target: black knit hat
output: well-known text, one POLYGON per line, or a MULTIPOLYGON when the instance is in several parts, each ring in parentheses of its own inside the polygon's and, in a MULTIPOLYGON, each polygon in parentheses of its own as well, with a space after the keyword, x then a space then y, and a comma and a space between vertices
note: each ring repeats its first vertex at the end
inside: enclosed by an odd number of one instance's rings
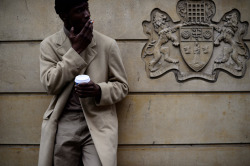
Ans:
POLYGON ((55 0, 55 9, 57 14, 61 14, 60 13, 69 11, 72 7, 76 6, 84 2, 86 2, 89 0, 55 0))

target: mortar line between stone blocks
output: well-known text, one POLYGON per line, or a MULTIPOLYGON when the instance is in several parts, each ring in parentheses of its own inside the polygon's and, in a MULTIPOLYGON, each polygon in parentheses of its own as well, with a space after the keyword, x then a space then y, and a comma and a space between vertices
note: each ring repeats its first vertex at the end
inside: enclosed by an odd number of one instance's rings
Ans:
MULTIPOLYGON (((44 39, 39 39, 29 40, 26 39, 22 40, 0 40, 0 44, 3 43, 21 43, 36 42, 40 42, 44 39)), ((146 42, 149 40, 147 39, 114 39, 118 42, 146 42)), ((245 39, 242 41, 246 42, 250 42, 250 39, 245 39)))
POLYGON ((2 40, 4 41, 0 41, 0 44, 7 43, 26 43, 39 42, 39 43, 43 41, 41 40, 14 40, 6 41, 2 40))
POLYGON ((190 148, 191 147, 223 147, 244 147, 249 146, 250 148, 250 143, 208 143, 206 144, 120 144, 119 143, 118 148, 171 148, 186 147, 190 148))
MULTIPOLYGON (((211 94, 212 95, 219 94, 223 95, 224 94, 228 95, 229 94, 250 94, 250 91, 213 91, 215 92, 209 91, 179 91, 181 92, 176 91, 170 92, 167 91, 163 92, 129 92, 128 96, 129 95, 178 95, 176 94, 183 95, 190 95, 194 94, 203 95, 211 94)), ((0 96, 11 95, 44 95, 53 96, 51 95, 50 95, 45 92, 0 92, 0 96)))
POLYGON ((0 147, 35 147, 40 146, 40 144, 0 144, 0 147))
MULTIPOLYGON (((0 44, 3 43, 23 43, 36 42, 40 42, 38 43, 42 42, 43 38, 42 40, 40 39, 36 40, 0 40, 0 44)), ((118 43, 121 42, 147 42, 147 39, 115 39, 118 43)))
POLYGON ((250 92, 250 91, 213 91, 215 92, 209 91, 188 91, 190 92, 184 91, 181 92, 175 91, 171 92, 129 92, 129 95, 170 95, 177 94, 182 95, 199 94, 212 94, 210 95, 217 94, 249 94, 250 92))
MULTIPOLYGON (((249 146, 250 148, 250 142, 248 143, 215 143, 197 144, 118 144, 118 148, 132 148, 130 147, 139 148, 165 148, 182 147, 242 147, 240 146, 244 147, 249 146)), ((0 144, 0 147, 38 147, 41 145, 39 144, 0 144)))

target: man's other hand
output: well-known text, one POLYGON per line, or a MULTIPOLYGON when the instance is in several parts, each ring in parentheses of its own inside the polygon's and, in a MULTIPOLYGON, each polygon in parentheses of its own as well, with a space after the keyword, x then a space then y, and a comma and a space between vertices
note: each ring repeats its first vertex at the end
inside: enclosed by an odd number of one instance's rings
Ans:
POLYGON ((97 101, 99 101, 101 97, 101 89, 99 85, 94 83, 95 82, 91 81, 87 83, 83 83, 81 84, 75 85, 75 90, 79 97, 82 98, 91 97, 95 97, 97 101))

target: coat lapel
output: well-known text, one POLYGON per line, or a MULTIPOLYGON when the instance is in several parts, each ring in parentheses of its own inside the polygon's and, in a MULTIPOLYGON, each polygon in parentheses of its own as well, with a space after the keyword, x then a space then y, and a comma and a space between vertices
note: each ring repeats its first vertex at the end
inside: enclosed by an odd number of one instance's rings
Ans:
MULTIPOLYGON (((85 51, 80 54, 81 56, 87 64, 87 66, 91 65, 90 64, 94 59, 97 55, 96 44, 94 36, 93 37, 93 38, 91 42, 87 48, 86 47, 86 51, 85 51)), ((85 72, 87 68, 87 67, 85 68, 83 68, 81 72, 81 73, 85 73, 85 72)))
POLYGON ((56 39, 56 44, 58 47, 56 50, 59 55, 62 56, 71 48, 71 44, 69 39, 66 35, 64 31, 64 29, 62 29, 57 33, 59 33, 57 38, 56 39))

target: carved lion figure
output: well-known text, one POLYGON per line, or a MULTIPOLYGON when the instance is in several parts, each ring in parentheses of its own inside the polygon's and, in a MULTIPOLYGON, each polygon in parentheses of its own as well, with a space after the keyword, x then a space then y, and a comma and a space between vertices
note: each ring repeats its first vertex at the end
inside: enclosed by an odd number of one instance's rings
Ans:
POLYGON ((239 13, 236 11, 231 12, 233 13, 229 13, 225 15, 224 19, 222 19, 224 22, 223 27, 220 27, 216 26, 215 29, 220 33, 219 35, 214 42, 216 46, 220 45, 220 42, 223 41, 231 46, 229 47, 224 47, 223 51, 223 55, 215 60, 215 63, 224 63, 228 61, 231 56, 232 59, 236 65, 233 69, 240 71, 242 70, 243 66, 242 62, 239 60, 239 56, 243 56, 248 59, 247 49, 243 42, 241 38, 242 34, 244 34, 246 30, 246 26, 245 25, 240 23, 239 20, 239 13))

